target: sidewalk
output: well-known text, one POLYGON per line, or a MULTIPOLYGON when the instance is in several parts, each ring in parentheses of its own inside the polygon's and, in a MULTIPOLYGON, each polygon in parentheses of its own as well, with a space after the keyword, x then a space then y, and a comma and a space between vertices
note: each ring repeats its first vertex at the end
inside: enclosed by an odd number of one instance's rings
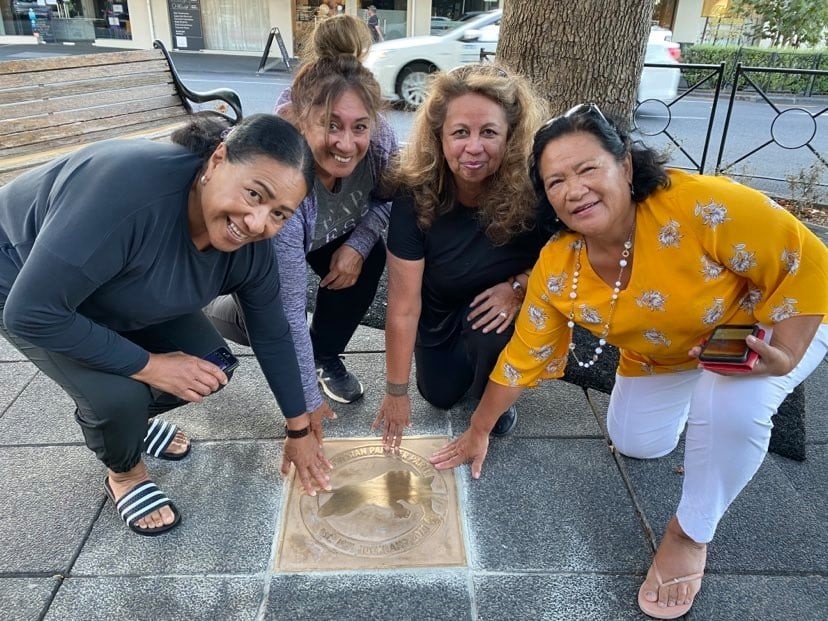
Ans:
MULTIPOLYGON (((645 620, 636 605, 636 594, 661 531, 679 498, 682 450, 659 460, 643 462, 611 455, 601 429, 608 396, 554 381, 521 397, 519 422, 515 436, 493 441, 481 480, 471 482, 468 467, 457 471, 469 567, 388 571, 280 573, 273 570, 284 492, 281 474, 282 421, 250 351, 240 349, 242 364, 230 386, 212 398, 170 413, 194 438, 194 451, 184 462, 149 462, 150 473, 184 513, 181 527, 156 539, 129 534, 102 492, 104 469, 83 445, 70 400, 7 343, 0 342, 0 619, 11 621, 128 620, 376 619, 411 620, 645 620)), ((828 603, 828 497, 824 483, 828 470, 828 363, 808 382, 808 459, 801 463, 770 455, 753 482, 725 516, 711 550, 704 587, 689 618, 695 620, 823 620, 828 603)), ((366 383, 366 398, 353 405, 336 407, 340 418, 327 426, 328 437, 367 437, 381 397, 383 373, 383 334, 377 330, 361 327, 346 362, 366 383)), ((415 395, 413 435, 453 435, 466 428, 468 403, 447 413, 430 407, 415 395)))

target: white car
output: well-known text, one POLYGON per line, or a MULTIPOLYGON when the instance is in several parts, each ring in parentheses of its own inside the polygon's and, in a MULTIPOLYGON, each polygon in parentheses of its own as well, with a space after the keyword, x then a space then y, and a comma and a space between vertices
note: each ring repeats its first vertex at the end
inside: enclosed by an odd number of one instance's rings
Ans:
MULTIPOLYGON (((418 107, 425 99, 430 74, 437 71, 446 71, 463 64, 478 63, 482 51, 494 53, 497 45, 502 11, 495 10, 462 22, 456 27, 438 36, 420 36, 391 40, 372 45, 364 64, 373 72, 379 83, 384 97, 391 100, 401 100, 411 107, 418 107)), ((668 101, 676 96, 680 73, 676 68, 644 68, 638 92, 639 101, 653 98, 668 101)), ((645 63, 677 64, 679 45, 660 35, 648 41, 645 63)))

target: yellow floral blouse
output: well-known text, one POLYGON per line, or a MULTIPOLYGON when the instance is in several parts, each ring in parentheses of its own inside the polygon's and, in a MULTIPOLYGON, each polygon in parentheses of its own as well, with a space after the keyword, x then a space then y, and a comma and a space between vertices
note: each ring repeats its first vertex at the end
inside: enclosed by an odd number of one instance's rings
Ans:
MULTIPOLYGON (((620 293, 606 341, 620 348, 619 375, 638 376, 695 369, 698 362, 687 355, 688 350, 710 334, 717 324, 772 324, 798 314, 828 314, 828 250, 820 240, 789 213, 761 193, 723 177, 701 176, 670 170, 670 188, 657 191, 638 206, 629 286, 620 293)), ((489 379, 502 385, 533 386, 544 380, 563 376, 572 330, 566 325, 574 303, 569 296, 580 235, 572 232, 556 233, 544 247, 530 277, 526 298, 516 324, 516 332, 502 353, 489 379)), ((574 310, 574 321, 597 336, 591 347, 581 345, 575 352, 580 360, 590 360, 609 311, 612 289, 592 271, 584 248, 574 310)))

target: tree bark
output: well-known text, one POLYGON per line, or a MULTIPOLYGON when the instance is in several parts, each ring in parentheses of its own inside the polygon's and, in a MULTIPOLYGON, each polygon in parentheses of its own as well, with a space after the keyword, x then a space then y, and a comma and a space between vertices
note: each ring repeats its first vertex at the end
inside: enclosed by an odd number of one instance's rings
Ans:
POLYGON ((500 63, 529 77, 540 95, 547 100, 552 113, 560 113, 579 103, 592 102, 623 119, 629 119, 634 108, 638 81, 642 70, 654 0, 511 0, 505 3, 496 56, 500 63))

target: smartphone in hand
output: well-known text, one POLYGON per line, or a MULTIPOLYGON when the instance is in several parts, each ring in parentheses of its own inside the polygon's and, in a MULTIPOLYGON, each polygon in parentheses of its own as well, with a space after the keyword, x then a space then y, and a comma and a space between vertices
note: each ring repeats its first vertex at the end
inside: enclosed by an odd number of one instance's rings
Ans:
POLYGON ((204 356, 203 359, 212 363, 219 367, 225 374, 234 370, 239 366, 239 360, 225 347, 220 347, 204 356))
POLYGON ((752 335, 760 339, 764 336, 764 330, 756 325, 733 325, 718 325, 703 347, 698 359, 704 369, 731 373, 746 372, 751 371, 758 358, 758 354, 749 348, 745 340, 747 336, 752 335))

